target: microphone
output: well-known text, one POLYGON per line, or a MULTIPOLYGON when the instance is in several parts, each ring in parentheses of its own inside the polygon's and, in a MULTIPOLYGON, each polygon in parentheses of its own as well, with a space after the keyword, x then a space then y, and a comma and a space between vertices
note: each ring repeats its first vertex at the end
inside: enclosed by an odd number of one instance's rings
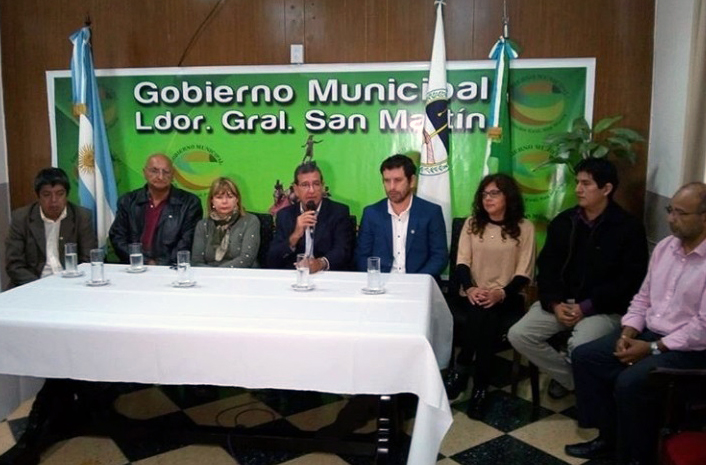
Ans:
MULTIPOLYGON (((307 226, 306 231, 306 235, 308 238, 308 246, 304 248, 306 253, 307 257, 313 257, 313 226, 307 226)), ((306 211, 316 211, 316 205, 313 200, 306 201, 305 207, 306 211)))

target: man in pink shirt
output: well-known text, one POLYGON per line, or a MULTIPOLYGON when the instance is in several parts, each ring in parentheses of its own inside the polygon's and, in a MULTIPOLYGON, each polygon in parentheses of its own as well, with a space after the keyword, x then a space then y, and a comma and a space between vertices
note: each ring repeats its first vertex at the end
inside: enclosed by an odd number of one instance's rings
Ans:
POLYGON ((647 382, 648 372, 657 367, 682 368, 706 368, 706 183, 689 183, 678 190, 667 208, 669 226, 673 234, 658 243, 651 257, 648 273, 621 322, 621 330, 575 349, 572 355, 579 426, 599 429, 600 435, 592 441, 566 446, 565 451, 570 456, 589 459, 609 457, 616 453, 620 462, 632 465, 654 463, 656 454, 659 393, 649 387, 647 382))

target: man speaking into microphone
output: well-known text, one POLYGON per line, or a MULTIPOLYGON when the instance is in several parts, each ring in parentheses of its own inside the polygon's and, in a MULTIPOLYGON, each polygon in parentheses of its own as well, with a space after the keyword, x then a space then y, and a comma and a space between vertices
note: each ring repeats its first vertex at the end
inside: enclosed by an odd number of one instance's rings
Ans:
POLYGON ((315 273, 322 270, 349 270, 352 253, 354 234, 353 225, 349 218, 349 209, 346 205, 324 198, 324 181, 321 171, 314 161, 303 163, 296 168, 294 174, 294 191, 298 198, 298 202, 277 212, 275 234, 268 253, 268 264, 270 268, 294 268, 297 254, 304 253, 310 258, 310 272, 315 273))

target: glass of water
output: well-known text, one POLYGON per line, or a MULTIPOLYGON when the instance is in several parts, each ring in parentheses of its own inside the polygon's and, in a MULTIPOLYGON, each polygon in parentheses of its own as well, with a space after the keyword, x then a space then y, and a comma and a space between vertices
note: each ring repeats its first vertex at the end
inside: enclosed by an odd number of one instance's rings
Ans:
POLYGON ((367 260, 367 290, 372 291, 379 291, 383 289, 382 282, 380 263, 380 257, 369 257, 367 260))
POLYGON ((77 265, 77 243, 66 243, 64 252, 64 260, 65 268, 64 275, 69 276, 78 276, 77 265))
POLYGON ((309 281, 310 270, 309 265, 309 259, 306 254, 297 254, 296 268, 297 272, 297 278, 296 287, 302 289, 308 288, 310 284, 309 281))
POLYGON ((138 242, 129 244, 129 249, 130 267, 132 271, 138 270, 142 270, 144 266, 142 250, 142 244, 138 242))
POLYGON ((104 273, 104 250, 99 248, 97 249, 93 249, 90 251, 91 271, 91 283, 101 283, 105 282, 104 273))
POLYGON ((191 281, 190 250, 182 250, 177 252, 177 283, 182 284, 189 284, 191 281))

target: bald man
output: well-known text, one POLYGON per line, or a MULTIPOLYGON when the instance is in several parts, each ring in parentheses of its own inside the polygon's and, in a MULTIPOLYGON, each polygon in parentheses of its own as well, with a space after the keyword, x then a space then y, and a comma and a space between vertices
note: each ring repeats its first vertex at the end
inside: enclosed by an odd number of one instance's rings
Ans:
POLYGON ((119 199, 117 213, 109 233, 110 240, 117 255, 122 263, 129 263, 129 244, 140 242, 142 246, 145 263, 153 265, 170 265, 176 263, 177 250, 191 250, 195 227, 203 215, 201 203, 198 197, 172 185, 174 171, 171 160, 165 154, 153 154, 147 159, 143 172, 146 182, 145 186, 124 195, 119 199))
POLYGON ((577 347, 572 353, 579 426, 599 429, 599 436, 591 441, 566 446, 565 451, 568 455, 585 459, 609 458, 617 454, 620 463, 635 465, 654 464, 657 453, 658 420, 661 410, 658 391, 648 384, 648 372, 657 367, 693 369, 706 367, 706 183, 693 182, 680 188, 666 208, 668 223, 673 234, 658 243, 651 257, 647 276, 621 321, 622 328, 604 337, 577 347))

